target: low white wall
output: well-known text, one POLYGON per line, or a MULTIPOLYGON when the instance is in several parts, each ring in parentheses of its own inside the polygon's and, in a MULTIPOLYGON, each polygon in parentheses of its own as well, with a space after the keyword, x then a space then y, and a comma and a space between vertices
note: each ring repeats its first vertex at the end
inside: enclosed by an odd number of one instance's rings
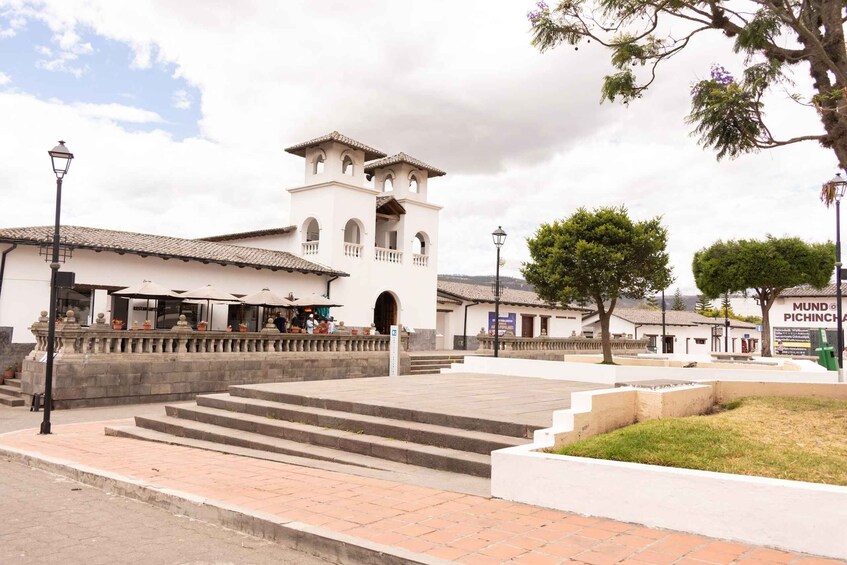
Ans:
POLYGON ((737 475, 563 456, 533 451, 537 444, 493 451, 491 486, 493 497, 594 516, 600 516, 657 527, 679 530, 715 537, 844 559, 847 558, 847 537, 843 529, 847 519, 847 487, 737 475))
POLYGON ((764 370, 747 371, 738 369, 722 369, 609 365, 581 363, 473 356, 466 356, 463 364, 449 369, 442 369, 442 372, 495 374, 608 384, 666 379, 692 381, 730 381, 838 383, 838 372, 764 370))

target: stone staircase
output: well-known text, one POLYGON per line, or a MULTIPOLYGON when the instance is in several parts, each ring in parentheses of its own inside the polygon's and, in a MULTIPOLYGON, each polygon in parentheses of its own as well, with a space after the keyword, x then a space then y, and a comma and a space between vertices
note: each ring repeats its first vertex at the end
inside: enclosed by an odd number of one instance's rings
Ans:
POLYGON ((460 364, 464 363, 464 354, 418 354, 413 354, 410 354, 411 365, 410 374, 425 374, 440 373, 441 369, 445 368, 449 368, 454 364, 460 364))
POLYGON ((526 443, 532 432, 526 425, 379 405, 306 396, 251 387, 231 386, 228 393, 197 396, 196 404, 170 405, 162 417, 136 417, 136 427, 110 429, 107 434, 180 444, 177 438, 187 438, 216 444, 363 467, 394 471, 413 466, 480 477, 490 477, 490 451, 526 443))
POLYGON ((3 405, 13 407, 23 406, 25 403, 21 389, 21 381, 17 378, 4 378, 4 385, 0 385, 0 405, 3 405))

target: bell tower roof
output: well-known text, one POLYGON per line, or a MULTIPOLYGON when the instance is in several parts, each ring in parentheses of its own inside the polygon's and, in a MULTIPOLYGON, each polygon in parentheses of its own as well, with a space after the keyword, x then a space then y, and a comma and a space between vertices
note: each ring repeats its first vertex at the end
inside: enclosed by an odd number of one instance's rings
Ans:
POLYGON ((390 157, 386 157, 366 163, 364 169, 365 173, 372 173, 377 169, 386 167, 400 163, 404 163, 410 165, 414 168, 426 171, 429 177, 444 176, 446 172, 423 162, 402 152, 390 157))
POLYGON ((310 148, 315 147, 327 142, 333 141, 351 148, 363 151, 365 155, 365 160, 380 159, 388 155, 381 151, 351 138, 343 135, 336 131, 330 133, 308 141, 296 144, 285 149, 286 152, 303 157, 306 157, 306 150, 310 148))

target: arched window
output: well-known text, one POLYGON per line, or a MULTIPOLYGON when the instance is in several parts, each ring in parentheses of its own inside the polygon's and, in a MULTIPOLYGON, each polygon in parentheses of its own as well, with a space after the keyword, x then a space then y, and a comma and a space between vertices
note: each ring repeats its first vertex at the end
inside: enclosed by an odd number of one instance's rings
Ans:
POLYGON ((389 175, 387 175, 384 180, 383 183, 383 192, 391 192, 394 190, 393 183, 393 176, 389 175))
POLYGON ((318 155, 314 161, 314 165, 313 174, 320 174, 324 172, 325 160, 324 155, 318 155))
POLYGON ((422 232, 418 232, 413 239, 412 244, 412 250, 414 254, 423 255, 428 255, 427 235, 422 232))
POLYGON ((344 230, 344 239, 345 243, 361 244, 361 229, 359 223, 354 219, 350 219, 347 223, 344 230))
POLYGON ((413 173, 410 177, 409 187, 409 191, 412 193, 418 193, 419 191, 419 182, 417 178, 413 173))
POLYGON ((318 221, 314 218, 310 218, 305 224, 304 230, 305 232, 305 242, 314 241, 318 241, 320 236, 320 229, 318 221))
POLYGON ((345 155, 342 162, 342 174, 349 176, 353 176, 354 172, 354 164, 352 159, 349 155, 345 155))

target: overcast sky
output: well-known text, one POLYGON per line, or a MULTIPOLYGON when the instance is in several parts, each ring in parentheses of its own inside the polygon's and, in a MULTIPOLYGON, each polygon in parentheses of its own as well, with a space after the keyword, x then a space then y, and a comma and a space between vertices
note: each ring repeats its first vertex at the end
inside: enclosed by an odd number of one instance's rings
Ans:
MULTIPOLYGON (((490 234, 499 224, 507 231, 505 274, 515 275, 528 256, 525 241, 540 223, 564 218, 581 206, 626 205, 635 219, 662 216, 670 234, 669 249, 679 288, 696 292, 690 266, 693 252, 720 239, 794 234, 812 242, 834 239, 834 213, 818 201, 819 184, 833 176, 837 162, 831 152, 810 143, 717 163, 713 153, 700 149, 685 122, 692 83, 707 76, 713 62, 738 75, 742 67, 721 36, 707 37, 665 67, 651 92, 629 107, 599 102, 601 76, 609 71, 608 54, 591 46, 540 54, 531 45, 526 13, 535 2, 505 1, 352 2, 337 0, 306 2, 249 1, 209 2, 74 0, 47 2, 0 0, 0 227, 52 224, 55 181, 46 152, 62 137, 76 157, 65 184, 62 223, 188 237, 280 226, 288 221, 289 196, 284 189, 303 183, 303 160, 283 152, 284 147, 336 130, 391 154, 403 151, 449 172, 430 183, 430 200, 441 205, 439 273, 493 274, 495 253, 490 234)), ((779 95, 767 109, 777 135, 820 132, 816 114, 779 95)), ((803 68, 792 91, 809 92, 803 68)))

